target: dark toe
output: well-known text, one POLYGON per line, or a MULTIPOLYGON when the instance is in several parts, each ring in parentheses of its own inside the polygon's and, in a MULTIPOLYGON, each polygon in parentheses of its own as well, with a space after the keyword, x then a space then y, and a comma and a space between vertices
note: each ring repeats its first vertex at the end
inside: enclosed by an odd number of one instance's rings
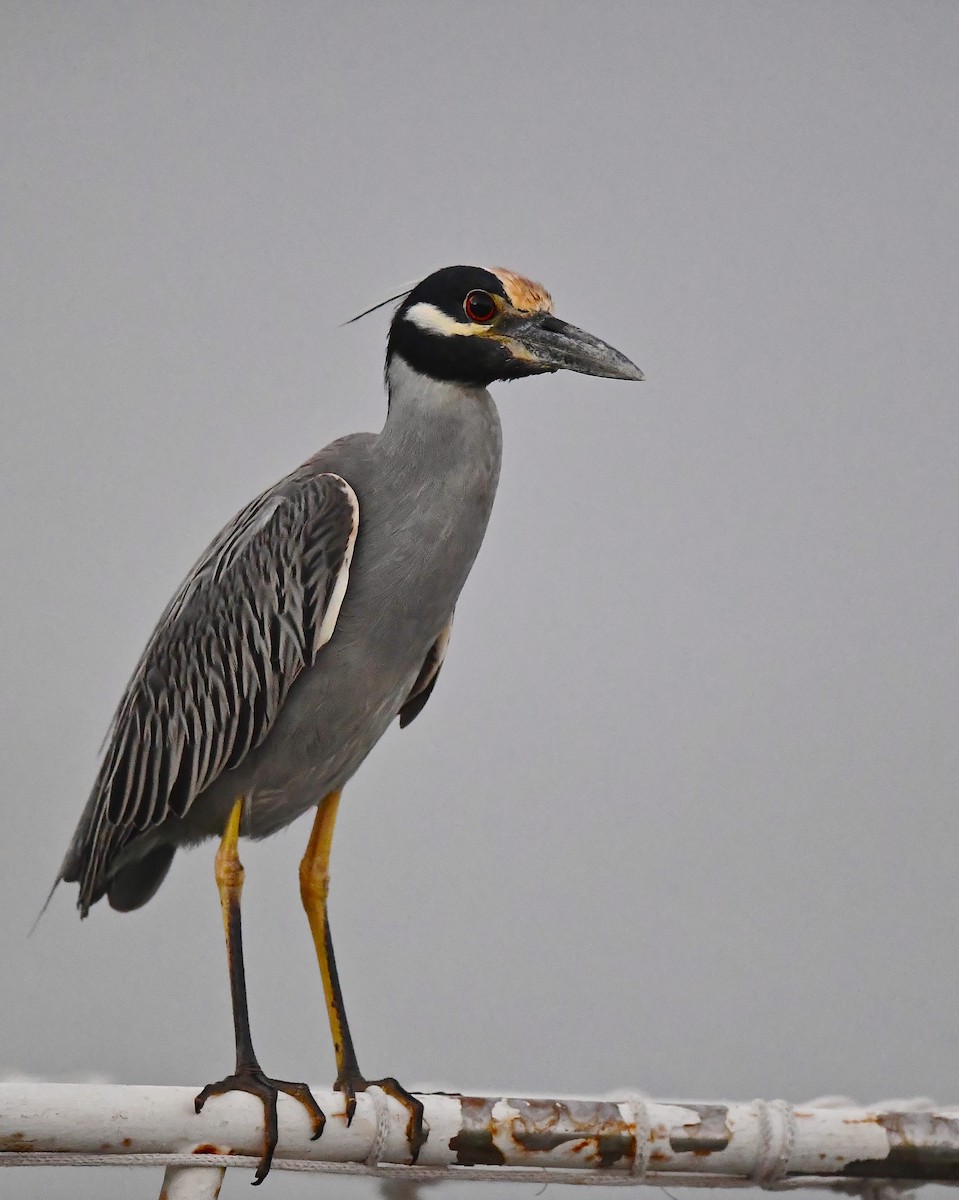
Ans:
POLYGON ((356 1093, 365 1091, 371 1086, 377 1086, 404 1106, 408 1113, 406 1132, 411 1154, 410 1165, 416 1164, 421 1149, 429 1136, 424 1120, 424 1107, 421 1101, 414 1096, 393 1077, 369 1080, 357 1074, 339 1077, 333 1087, 343 1093, 346 1099, 347 1126, 351 1123, 356 1108, 356 1093))
POLYGON ((206 1085, 194 1100, 195 1109, 198 1114, 209 1098, 233 1091, 245 1092, 260 1099, 264 1108, 264 1149, 253 1180, 254 1186, 262 1183, 269 1173, 278 1140, 277 1100, 280 1091, 297 1100, 308 1110, 312 1124, 314 1141, 322 1133, 325 1123, 325 1116, 306 1084, 272 1079, 264 1075, 258 1067, 244 1071, 240 1071, 219 1081, 206 1085))

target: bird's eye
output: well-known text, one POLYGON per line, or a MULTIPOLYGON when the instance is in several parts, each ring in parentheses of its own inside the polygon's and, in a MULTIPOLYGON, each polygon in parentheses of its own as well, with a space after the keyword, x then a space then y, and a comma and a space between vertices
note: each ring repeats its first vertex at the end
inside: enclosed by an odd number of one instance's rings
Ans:
POLYGON ((464 302, 464 312, 470 320, 479 323, 489 323, 493 318, 497 311, 495 303, 491 295, 483 290, 474 290, 469 293, 464 302))

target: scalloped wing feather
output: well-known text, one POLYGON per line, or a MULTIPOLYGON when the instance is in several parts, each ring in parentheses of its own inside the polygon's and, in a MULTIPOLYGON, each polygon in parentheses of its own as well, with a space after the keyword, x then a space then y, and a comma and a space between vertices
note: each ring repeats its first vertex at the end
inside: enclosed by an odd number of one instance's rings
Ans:
POLYGON ((197 563, 167 607, 149 641, 112 721, 96 782, 60 875, 66 881, 80 881, 79 906, 83 914, 105 892, 116 856, 132 838, 172 817, 185 816, 198 795, 225 771, 238 765, 268 734, 292 684, 332 635, 346 591, 360 508, 353 488, 338 475, 328 473, 304 477, 294 475, 254 500, 218 536, 197 563))

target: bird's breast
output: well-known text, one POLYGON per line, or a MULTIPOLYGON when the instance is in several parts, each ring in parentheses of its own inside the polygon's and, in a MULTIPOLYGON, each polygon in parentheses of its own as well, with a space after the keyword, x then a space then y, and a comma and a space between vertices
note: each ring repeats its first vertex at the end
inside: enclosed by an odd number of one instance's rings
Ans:
POLYGON ((359 491, 360 523, 351 577, 342 619, 354 635, 360 633, 359 625, 401 653, 406 646, 412 659, 425 653, 447 623, 485 536, 499 477, 501 446, 498 420, 458 431, 458 437, 423 439, 405 459, 394 452, 384 455, 377 478, 369 480, 369 487, 359 491))
POLYGON ((294 685, 270 735, 248 763, 253 791, 262 798, 254 802, 251 827, 257 837, 290 821, 329 789, 343 785, 393 720, 409 694, 430 649, 448 623, 486 532, 498 480, 501 448, 498 418, 490 400, 488 410, 469 413, 464 421, 440 423, 425 431, 408 425, 403 439, 379 438, 343 446, 314 460, 314 469, 334 471, 351 483, 359 502, 359 526, 345 595, 332 637, 294 685))

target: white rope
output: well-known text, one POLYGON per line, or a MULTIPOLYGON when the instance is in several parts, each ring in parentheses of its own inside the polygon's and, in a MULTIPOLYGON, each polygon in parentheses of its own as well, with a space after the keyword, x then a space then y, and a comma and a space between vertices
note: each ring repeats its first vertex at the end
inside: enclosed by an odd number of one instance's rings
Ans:
MULTIPOLYGON (((459 1182, 463 1181, 574 1184, 584 1186, 636 1186, 636 1177, 632 1172, 583 1170, 552 1167, 512 1167, 418 1166, 382 1162, 375 1166, 362 1162, 332 1162, 319 1160, 274 1158, 271 1170, 402 1179, 412 1182, 459 1182)), ((199 1154, 79 1154, 44 1152, 21 1153, 8 1152, 0 1156, 0 1164, 7 1166, 146 1167, 166 1167, 175 1166, 245 1168, 253 1170, 261 1163, 259 1156, 199 1154)), ((754 1187, 753 1179, 717 1174, 647 1171, 643 1177, 644 1182, 680 1187, 754 1187)), ((829 1186, 818 1179, 814 1185, 808 1179, 803 1186, 829 1186)), ((845 1183, 843 1190, 849 1191, 849 1184, 845 1183)))
POLYGON ((753 1182, 762 1188, 772 1188, 782 1180, 786 1174, 797 1131, 795 1114, 792 1106, 781 1100, 767 1102, 757 1098, 753 1103, 760 1129, 761 1145, 756 1167, 752 1176, 753 1182))
MULTIPOLYGON (((579 1186, 637 1186, 635 1172, 593 1171, 547 1167, 510 1168, 504 1167, 418 1166, 388 1163, 370 1166, 365 1162, 331 1162, 318 1160, 274 1158, 271 1170, 405 1180, 412 1183, 449 1182, 475 1182, 549 1184, 571 1184, 579 1186)), ((0 1156, 0 1166, 144 1167, 222 1167, 254 1170, 260 1163, 259 1156, 199 1154, 79 1154, 44 1152, 21 1153, 7 1152, 0 1156)), ((911 1188, 882 1180, 832 1180, 817 1176, 798 1176, 761 1186, 774 1191, 817 1189, 862 1196, 867 1200, 903 1200, 913 1194, 911 1188)), ((746 1188, 758 1186, 755 1179, 716 1173, 687 1173, 648 1170, 641 1176, 644 1183, 663 1187, 716 1188, 746 1188)))
POLYGON ((651 1123, 645 1098, 638 1093, 628 1093, 622 1103, 627 1110, 635 1130, 635 1150, 629 1173, 631 1180, 641 1182, 647 1177, 649 1146, 651 1134, 651 1123))
POLYGON ((366 1089, 373 1102, 377 1121, 376 1129, 365 1164, 368 1168, 375 1168, 379 1166, 382 1153, 385 1147, 390 1131, 390 1114, 386 1093, 378 1085, 372 1085, 366 1089))

